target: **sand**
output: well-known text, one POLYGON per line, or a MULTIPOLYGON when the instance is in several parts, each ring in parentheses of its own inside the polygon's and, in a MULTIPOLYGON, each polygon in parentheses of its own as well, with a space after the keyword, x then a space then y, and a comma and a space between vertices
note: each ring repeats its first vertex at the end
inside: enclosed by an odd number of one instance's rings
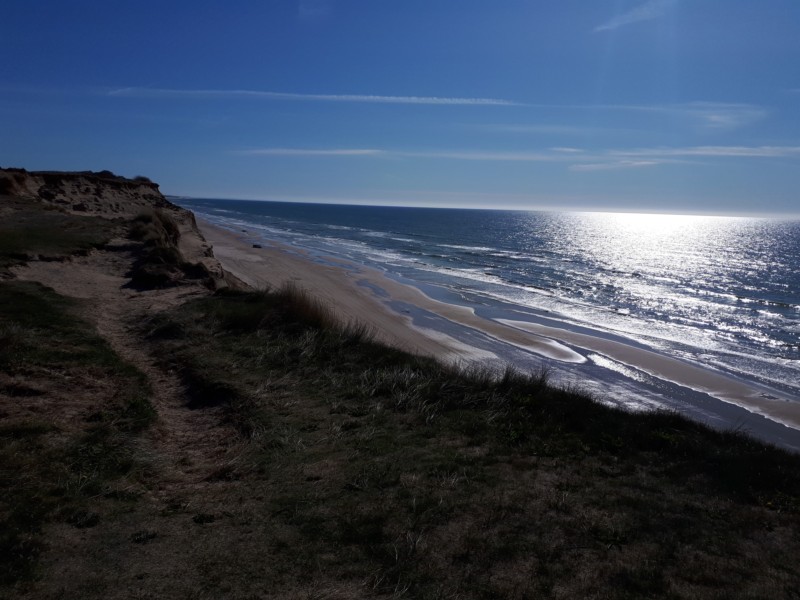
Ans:
POLYGON ((263 248, 255 248, 247 232, 230 232, 198 218, 198 225, 223 267, 244 282, 256 288, 278 287, 290 281, 334 307, 341 320, 364 323, 373 329, 378 339, 399 348, 449 361, 471 362, 498 358, 493 353, 466 345, 446 334, 414 325, 410 316, 392 310, 388 302, 397 301, 428 311, 459 325, 477 330, 494 339, 554 360, 576 364, 586 362, 586 358, 569 346, 592 351, 664 380, 698 391, 796 429, 800 429, 800 404, 717 371, 641 348, 605 338, 525 321, 484 319, 468 307, 445 303, 431 298, 417 288, 394 281, 376 269, 329 257, 323 263, 294 248, 275 243, 258 242, 263 248))

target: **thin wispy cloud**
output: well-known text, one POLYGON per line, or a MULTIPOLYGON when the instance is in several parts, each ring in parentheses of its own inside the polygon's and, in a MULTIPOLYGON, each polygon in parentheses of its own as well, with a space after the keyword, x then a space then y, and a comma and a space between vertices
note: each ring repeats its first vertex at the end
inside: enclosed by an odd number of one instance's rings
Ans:
POLYGON ((608 152, 609 155, 631 157, 705 157, 738 158, 791 158, 800 157, 800 146, 697 146, 681 148, 661 148, 626 150, 613 150, 608 152))
POLYGON ((572 163, 569 168, 575 171, 591 171, 648 167, 659 165, 690 162, 694 158, 800 158, 800 146, 696 146, 692 147, 670 147, 589 151, 580 148, 558 147, 539 152, 455 151, 448 150, 416 151, 369 148, 334 149, 262 148, 237 151, 236 154, 254 156, 276 156, 301 158, 324 157, 375 158, 402 158, 496 162, 553 162, 572 163))
POLYGON ((267 148, 236 151, 239 155, 264 156, 311 157, 383 157, 406 158, 441 159, 473 161, 518 162, 535 162, 558 161, 564 160, 564 156, 555 153, 537 152, 496 152, 440 150, 432 151, 417 151, 374 149, 313 149, 267 148))
POLYGON ((617 15, 594 29, 595 32, 614 30, 624 26, 639 22, 651 20, 658 18, 666 14, 671 7, 676 4, 677 0, 649 0, 627 12, 617 15))
POLYGON ((377 156, 388 154, 385 151, 376 149, 303 149, 281 148, 265 148, 261 149, 255 149, 238 151, 237 154, 246 155, 257 156, 261 155, 266 156, 309 157, 354 157, 377 156))
POLYGON ((585 156, 592 162, 579 163, 570 165, 569 169, 573 171, 593 171, 625 169, 657 166, 667 164, 687 164, 695 162, 691 159, 704 158, 716 158, 725 159, 748 158, 760 159, 775 158, 800 158, 800 146, 697 146, 678 148, 650 148, 623 150, 622 149, 608 150, 599 154, 590 154, 585 156))
POLYGON ((749 125, 763 119, 770 113, 762 107, 744 103, 733 103, 696 101, 692 102, 674 104, 634 105, 592 105, 576 106, 572 107, 599 110, 608 110, 657 113, 693 120, 697 122, 706 129, 729 130, 749 125))
POLYGON ((760 107, 748 104, 734 103, 704 102, 693 102, 684 104, 668 105, 658 108, 664 112, 670 112, 687 116, 698 120, 706 127, 710 129, 734 129, 752 124, 765 118, 769 114, 766 110, 760 107))
MULTIPOLYGON (((750 125, 766 118, 770 114, 766 108, 752 104, 704 101, 694 101, 674 104, 573 104, 569 105, 545 104, 533 104, 523 105, 530 108, 584 111, 610 111, 638 113, 650 113, 683 119, 697 124, 706 130, 731 130, 750 125)), ((483 130, 501 133, 579 136, 621 133, 628 133, 635 130, 605 127, 543 124, 499 124, 481 126, 483 130)))
MULTIPOLYGON (((166 99, 224 99, 353 103, 458 106, 496 106, 556 109, 603 110, 663 113, 694 120, 707 129, 727 130, 749 125, 766 117, 769 113, 764 108, 749 104, 698 101, 678 104, 656 105, 562 105, 528 104, 505 99, 425 96, 353 94, 314 94, 238 89, 190 89, 127 87, 104 92, 111 97, 166 99)), ((486 125, 484 129, 498 132, 564 135, 594 135, 625 131, 606 128, 543 124, 511 124, 507 125, 486 125)))
MULTIPOLYGON (((600 127, 565 125, 541 124, 503 124, 501 125, 488 125, 480 126, 481 130, 499 133, 526 134, 560 135, 571 136, 579 136, 596 135, 625 132, 626 130, 600 127)), ((535 105, 534 108, 578 108, 576 107, 563 106, 555 105, 535 105)))
POLYGON ((525 162, 542 162, 562 160, 562 157, 552 154, 537 152, 470 152, 450 151, 410 152, 405 151, 392 153, 393 155, 401 157, 443 159, 474 161, 525 162))
POLYGON ((593 163, 587 163, 570 165, 569 169, 573 171, 600 171, 638 168, 655 166, 660 164, 664 164, 665 161, 649 160, 622 160, 618 161, 593 163))
POLYGON ((449 97, 368 95, 358 94, 311 94, 234 89, 230 90, 190 90, 155 88, 128 87, 109 91, 108 96, 144 98, 193 98, 197 99, 210 98, 282 100, 361 103, 462 106, 520 106, 520 103, 502 99, 449 97))
POLYGON ((628 149, 613 149, 589 151, 581 148, 557 147, 538 152, 459 151, 445 150, 419 151, 364 148, 346 149, 328 149, 264 148, 239 151, 239 155, 309 158, 352 158, 417 159, 520 163, 557 163, 566 164, 568 169, 575 172, 589 172, 646 168, 672 164, 697 164, 697 159, 739 159, 800 158, 800 146, 695 146, 691 147, 671 147, 628 149))

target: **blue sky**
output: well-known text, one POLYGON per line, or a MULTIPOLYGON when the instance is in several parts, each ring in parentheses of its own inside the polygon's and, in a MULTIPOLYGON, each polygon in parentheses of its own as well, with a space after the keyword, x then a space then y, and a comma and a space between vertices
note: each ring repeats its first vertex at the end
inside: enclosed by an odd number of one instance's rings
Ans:
POLYGON ((129 176, 144 174, 159 182, 164 193, 191 196, 446 206, 607 209, 665 212, 800 214, 800 3, 794 0, 402 0, 133 1, 129 2, 6 0, 0 42, 0 165, 32 169, 111 170, 129 176))

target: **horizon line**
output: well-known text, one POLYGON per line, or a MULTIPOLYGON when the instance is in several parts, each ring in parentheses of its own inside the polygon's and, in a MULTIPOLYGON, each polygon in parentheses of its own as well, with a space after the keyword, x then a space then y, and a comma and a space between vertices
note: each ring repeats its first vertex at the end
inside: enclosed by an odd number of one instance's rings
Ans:
POLYGON ((494 205, 454 205, 441 202, 426 203, 418 202, 397 202, 390 200, 367 199, 362 201, 355 199, 329 198, 318 198, 277 199, 249 197, 232 198, 164 194, 167 199, 182 200, 192 200, 231 201, 319 205, 372 207, 381 208, 406 208, 468 210, 498 210, 516 212, 557 212, 580 213, 659 215, 722 218, 747 218, 793 220, 800 220, 800 213, 761 213, 741 211, 721 212, 648 210, 609 206, 603 207, 576 206, 568 207, 547 206, 543 205, 526 208, 514 204, 494 205))

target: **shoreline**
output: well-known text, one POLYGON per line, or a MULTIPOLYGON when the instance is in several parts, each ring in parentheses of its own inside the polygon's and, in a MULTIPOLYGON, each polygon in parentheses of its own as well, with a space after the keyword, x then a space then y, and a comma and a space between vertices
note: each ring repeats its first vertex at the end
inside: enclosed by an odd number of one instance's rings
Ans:
MULTIPOLYGON (((437 300, 425 294, 421 289, 393 280, 378 269, 327 256, 324 264, 296 248, 257 238, 261 248, 253 248, 253 234, 248 231, 234 232, 197 217, 198 225, 206 239, 213 247, 215 256, 227 271, 255 288, 278 287, 288 282, 294 282, 329 304, 345 322, 360 321, 374 331, 378 340, 402 349, 452 362, 486 360, 502 361, 501 357, 490 351, 469 345, 444 332, 416 325, 409 311, 398 312, 389 303, 405 305, 436 316, 456 326, 475 331, 501 344, 507 344, 542 357, 572 366, 587 363, 587 358, 570 346, 597 353, 671 384, 705 395, 716 402, 741 409, 776 426, 789 429, 796 438, 790 445, 800 442, 800 405, 783 396, 768 395, 757 386, 720 372, 618 341, 527 321, 481 317, 471 308, 437 300)), ((719 417, 728 423, 730 429, 741 427, 742 416, 719 417)), ((758 437, 784 437, 765 432, 758 437)), ((765 429, 756 423, 747 422, 756 429, 765 429)), ((722 405, 716 413, 728 413, 722 405)))
POLYGON ((372 292, 363 285, 359 285, 351 270, 346 269, 344 264, 338 266, 317 264, 308 257, 302 257, 297 250, 272 243, 270 247, 254 248, 243 233, 235 233, 197 217, 198 226, 225 270, 254 289, 277 288, 289 283, 294 283, 328 304, 336 315, 345 323, 360 322, 372 329, 377 340, 408 351, 431 356, 454 355, 458 352, 460 344, 448 336, 428 337, 425 331, 414 327, 410 318, 390 310, 374 297, 372 292))

